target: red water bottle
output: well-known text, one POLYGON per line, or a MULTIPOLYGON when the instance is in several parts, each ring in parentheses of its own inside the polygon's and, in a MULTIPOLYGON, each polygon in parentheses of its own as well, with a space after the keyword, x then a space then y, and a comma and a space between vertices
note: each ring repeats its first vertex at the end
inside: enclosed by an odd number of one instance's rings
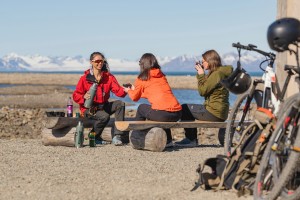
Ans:
POLYGON ((67 104, 67 117, 73 117, 73 102, 71 97, 69 97, 67 104))

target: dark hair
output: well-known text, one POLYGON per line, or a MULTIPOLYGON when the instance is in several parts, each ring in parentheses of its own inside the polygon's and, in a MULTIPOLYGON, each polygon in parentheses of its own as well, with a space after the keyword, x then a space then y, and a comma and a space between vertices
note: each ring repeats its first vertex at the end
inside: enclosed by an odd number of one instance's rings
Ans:
POLYGON ((160 64, 159 66, 158 62, 156 58, 153 54, 149 53, 145 53, 140 59, 139 63, 140 69, 140 75, 139 73, 138 78, 145 81, 145 80, 149 80, 150 76, 150 70, 154 68, 159 69, 161 69, 160 64))
POLYGON ((104 60, 103 66, 101 70, 101 71, 105 71, 105 72, 109 71, 109 68, 108 63, 103 53, 97 52, 93 52, 90 56, 90 61, 92 61, 96 55, 97 55, 101 56, 104 60))
POLYGON ((221 66, 222 66, 221 58, 220 57, 218 53, 214 50, 209 50, 207 51, 203 54, 202 55, 203 59, 208 63, 209 71, 209 75, 214 71, 221 66))

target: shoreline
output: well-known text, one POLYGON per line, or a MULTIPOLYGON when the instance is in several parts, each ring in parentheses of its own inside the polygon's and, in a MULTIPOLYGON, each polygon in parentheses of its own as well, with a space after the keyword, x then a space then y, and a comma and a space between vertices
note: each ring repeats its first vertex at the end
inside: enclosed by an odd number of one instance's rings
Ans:
MULTIPOLYGON (((79 74, 57 74, 35 73, 0 73, 0 84, 6 84, 39 85, 70 85, 75 86, 77 83, 81 75, 79 74)), ((166 76, 171 88, 178 89, 197 89, 197 80, 195 76, 166 76)), ((136 75, 120 75, 116 74, 118 75, 114 75, 121 86, 124 83, 133 83, 137 77, 136 75)))

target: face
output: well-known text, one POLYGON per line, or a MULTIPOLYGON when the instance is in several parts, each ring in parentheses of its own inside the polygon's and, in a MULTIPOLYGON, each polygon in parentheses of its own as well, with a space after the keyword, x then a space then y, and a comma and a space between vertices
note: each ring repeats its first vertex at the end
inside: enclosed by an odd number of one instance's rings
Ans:
POLYGON ((92 61, 90 61, 90 63, 94 69, 99 70, 101 70, 104 62, 104 58, 100 55, 95 55, 92 61))
POLYGON ((208 62, 204 59, 202 57, 202 65, 206 71, 207 70, 209 69, 208 62))

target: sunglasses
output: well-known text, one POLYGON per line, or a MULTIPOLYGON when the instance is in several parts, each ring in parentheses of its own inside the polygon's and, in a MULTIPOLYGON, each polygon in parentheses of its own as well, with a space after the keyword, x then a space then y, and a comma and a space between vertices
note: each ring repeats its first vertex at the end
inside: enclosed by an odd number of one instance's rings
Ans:
POLYGON ((99 64, 99 63, 103 63, 105 61, 103 60, 92 60, 92 62, 99 64))

